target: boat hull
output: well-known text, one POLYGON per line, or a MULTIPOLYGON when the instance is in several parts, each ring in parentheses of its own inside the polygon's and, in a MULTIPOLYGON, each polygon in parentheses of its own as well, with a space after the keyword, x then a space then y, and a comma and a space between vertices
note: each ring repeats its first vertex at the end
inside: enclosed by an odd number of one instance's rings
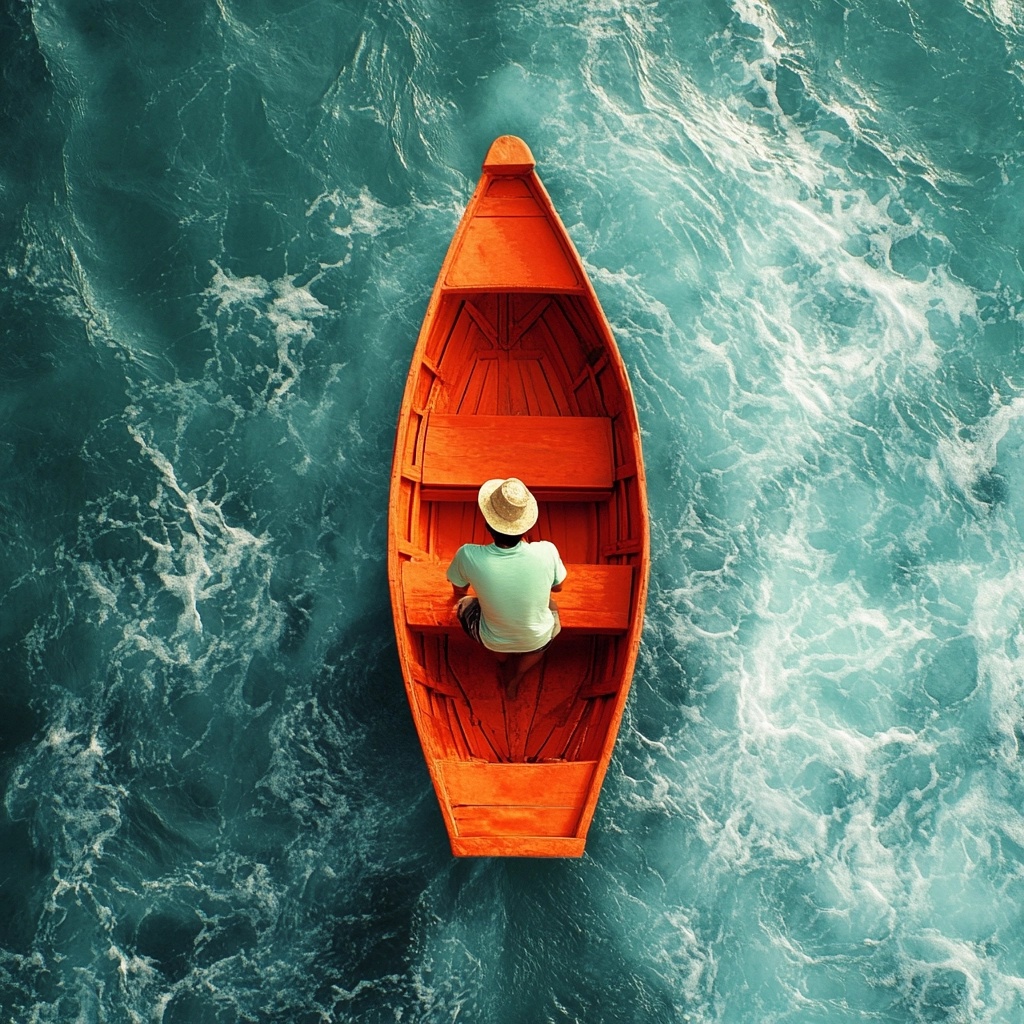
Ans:
POLYGON ((649 569, 649 542, 645 479, 636 411, 624 365, 591 284, 535 170, 532 155, 521 140, 503 136, 492 145, 477 186, 445 257, 414 351, 399 416, 391 479, 388 568, 397 644, 408 700, 454 853, 460 856, 581 856, 614 744, 638 653, 649 569), (445 569, 462 542, 490 542, 474 498, 484 479, 514 475, 523 479, 540 500, 540 518, 527 537, 556 543, 570 574, 558 599, 563 628, 538 668, 528 673, 513 700, 498 683, 495 658, 459 630, 445 569))

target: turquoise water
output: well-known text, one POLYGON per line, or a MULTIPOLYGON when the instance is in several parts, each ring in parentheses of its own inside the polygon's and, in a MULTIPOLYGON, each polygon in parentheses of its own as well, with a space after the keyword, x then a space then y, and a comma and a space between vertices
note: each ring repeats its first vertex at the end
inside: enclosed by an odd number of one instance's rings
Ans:
POLYGON ((1024 708, 1024 10, 1018 0, 776 0, 524 3, 8 0, 0 14, 0 667, 0 1019, 20 1022, 396 1022, 827 1024, 1024 1021, 1024 708), (634 380, 649 473, 654 558, 648 619, 634 690, 584 859, 564 862, 453 861, 406 706, 389 621, 385 558, 389 457, 404 375, 435 274, 490 140, 507 131, 523 136, 594 280, 634 380))

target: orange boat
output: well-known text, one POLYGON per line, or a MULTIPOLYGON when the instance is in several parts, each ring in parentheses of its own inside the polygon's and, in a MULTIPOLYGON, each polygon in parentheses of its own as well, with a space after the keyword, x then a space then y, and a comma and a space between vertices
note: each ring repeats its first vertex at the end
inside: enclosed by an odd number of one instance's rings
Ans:
POLYGON ((581 857, 627 697, 640 641, 649 567, 649 533, 645 479, 636 409, 623 363, 584 267, 534 169, 535 160, 523 140, 506 135, 493 142, 483 165, 483 173, 445 257, 415 348, 399 417, 391 480, 388 570, 398 649, 409 702, 454 853, 459 856, 581 857), (557 600, 563 630, 511 700, 498 683, 495 657, 462 633, 445 569, 462 543, 490 543, 475 498, 486 479, 509 476, 521 478, 540 501, 540 518, 526 539, 554 541, 569 573, 557 600))

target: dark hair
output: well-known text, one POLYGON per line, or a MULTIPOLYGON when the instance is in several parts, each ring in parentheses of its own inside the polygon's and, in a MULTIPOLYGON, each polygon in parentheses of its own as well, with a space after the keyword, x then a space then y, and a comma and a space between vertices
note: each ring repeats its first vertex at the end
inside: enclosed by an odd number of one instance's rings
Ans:
POLYGON ((485 523, 487 529, 491 535, 495 544, 500 547, 513 547, 522 539, 522 535, 513 535, 502 533, 496 530, 489 524, 485 523))

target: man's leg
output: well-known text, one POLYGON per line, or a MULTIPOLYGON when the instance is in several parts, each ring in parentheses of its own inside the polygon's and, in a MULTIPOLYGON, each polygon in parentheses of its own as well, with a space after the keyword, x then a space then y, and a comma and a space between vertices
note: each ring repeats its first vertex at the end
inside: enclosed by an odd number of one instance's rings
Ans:
POLYGON ((507 662, 500 667, 499 672, 503 670, 506 678, 506 693, 509 699, 515 699, 522 680, 529 671, 541 662, 546 652, 546 646, 536 651, 510 655, 507 662))

